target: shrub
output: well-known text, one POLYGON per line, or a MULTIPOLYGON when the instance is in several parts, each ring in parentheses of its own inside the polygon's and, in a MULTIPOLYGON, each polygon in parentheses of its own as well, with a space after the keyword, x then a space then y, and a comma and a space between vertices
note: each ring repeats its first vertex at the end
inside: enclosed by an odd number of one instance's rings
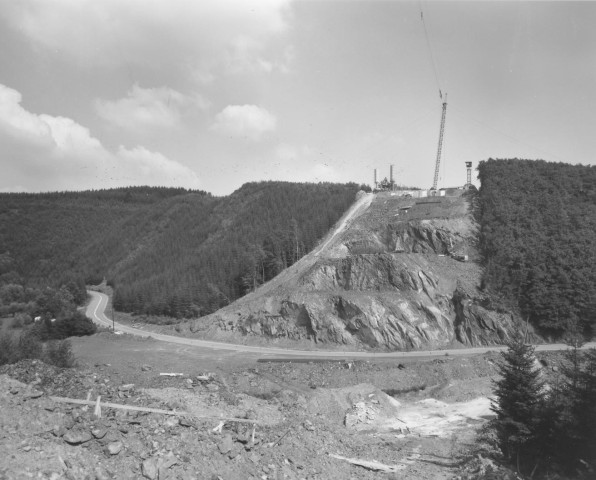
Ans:
POLYGON ((12 363, 15 361, 16 353, 16 345, 13 336, 10 332, 6 331, 0 335, 0 365, 12 363))
POLYGON ((9 327, 13 329, 19 329, 23 327, 23 323, 22 320, 16 317, 13 317, 13 318, 9 320, 9 327))
POLYGON ((14 329, 18 329, 22 328, 26 325, 27 325, 31 324, 33 320, 32 319, 30 315, 20 312, 22 313, 17 313, 12 320, 12 322, 10 326, 14 329))
POLYGON ((29 325, 33 323, 33 319, 29 314, 21 312, 15 315, 15 319, 17 319, 21 321, 24 326, 25 326, 29 325))
POLYGON ((72 345, 69 340, 55 341, 49 341, 45 345, 41 342, 34 329, 28 329, 16 340, 15 335, 7 331, 0 335, 0 365, 11 364, 24 359, 39 359, 48 364, 63 368, 70 368, 76 365, 75 357, 72 351, 72 345))
POLYGON ((33 329, 41 340, 59 340, 67 338, 71 336, 82 336, 95 334, 98 331, 96 325, 82 312, 77 311, 71 315, 53 322, 46 320, 40 324, 35 325, 33 329))
POLYGON ((23 359, 38 359, 42 357, 43 351, 43 345, 35 331, 30 329, 26 331, 20 336, 17 347, 17 353, 13 362, 23 359))
POLYGON ((46 363, 63 368, 71 368, 75 366, 75 358, 72 349, 72 343, 68 340, 56 341, 51 341, 47 342, 43 358, 46 363))
POLYGON ((84 313, 77 311, 71 316, 57 321, 55 325, 56 335, 52 338, 63 339, 72 336, 82 336, 91 335, 97 332, 97 328, 93 321, 87 317, 84 313))

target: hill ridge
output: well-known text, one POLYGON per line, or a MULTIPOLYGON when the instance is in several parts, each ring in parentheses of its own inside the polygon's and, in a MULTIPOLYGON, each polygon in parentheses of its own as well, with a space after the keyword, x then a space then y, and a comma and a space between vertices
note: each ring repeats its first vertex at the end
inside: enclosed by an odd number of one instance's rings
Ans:
POLYGON ((175 322, 177 318, 190 318, 209 313, 237 298, 293 263, 313 247, 350 205, 358 189, 356 184, 306 184, 271 181, 247 184, 226 197, 214 197, 206 192, 177 189, 139 187, 98 191, 19 195, 15 194, 0 194, 0 254, 11 257, 0 266, 0 284, 24 284, 36 287, 59 286, 71 280, 81 284, 99 284, 105 279, 115 290, 114 306, 120 311, 160 316, 157 321, 175 322))

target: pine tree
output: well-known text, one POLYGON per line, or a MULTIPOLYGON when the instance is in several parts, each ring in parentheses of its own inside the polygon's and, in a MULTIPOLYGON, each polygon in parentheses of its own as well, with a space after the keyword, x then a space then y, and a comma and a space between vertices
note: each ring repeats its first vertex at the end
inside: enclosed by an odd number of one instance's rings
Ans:
POLYGON ((575 343, 565 354, 566 360, 561 369, 563 377, 562 383, 559 387, 559 416, 557 420, 555 451, 557 462, 565 471, 572 472, 579 478, 592 478, 596 470, 596 350, 580 351, 580 343, 575 343))
POLYGON ((519 331, 508 344, 508 350, 501 353, 503 361, 499 364, 498 369, 501 378, 495 382, 494 389, 495 398, 491 406, 491 410, 496 413, 497 417, 494 423, 499 447, 507 461, 515 464, 519 473, 527 467, 534 470, 540 458, 540 441, 539 437, 540 417, 541 410, 544 403, 544 386, 539 369, 535 365, 534 347, 525 343, 522 335, 519 331))
POLYGON ((578 455, 579 460, 590 471, 592 475, 596 474, 596 349, 591 349, 583 354, 584 363, 580 380, 580 385, 578 399, 576 406, 580 419, 579 435, 582 440, 578 455))

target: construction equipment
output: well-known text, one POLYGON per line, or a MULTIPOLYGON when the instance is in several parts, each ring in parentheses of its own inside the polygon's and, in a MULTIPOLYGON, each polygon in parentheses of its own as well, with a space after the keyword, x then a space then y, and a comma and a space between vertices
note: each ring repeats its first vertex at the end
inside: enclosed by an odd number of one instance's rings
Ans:
POLYGON ((447 94, 445 94, 443 103, 442 104, 442 113, 437 153, 436 160, 435 170, 433 184, 430 190, 436 191, 437 187, 439 172, 441 155, 445 124, 447 104, 447 94))

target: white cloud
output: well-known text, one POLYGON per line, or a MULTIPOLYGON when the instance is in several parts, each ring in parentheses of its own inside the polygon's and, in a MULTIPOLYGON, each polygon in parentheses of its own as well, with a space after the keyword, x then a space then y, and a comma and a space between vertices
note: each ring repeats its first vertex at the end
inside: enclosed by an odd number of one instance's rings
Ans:
POLYGON ((29 116, 33 119, 37 118, 40 123, 49 127, 49 134, 55 146, 55 150, 61 152, 77 152, 81 153, 88 152, 97 152, 102 150, 101 143, 97 139, 92 137, 88 129, 78 124, 72 119, 64 117, 54 117, 49 115, 43 114, 36 116, 28 112, 23 109, 23 114, 29 116))
POLYGON ((185 113, 193 109, 207 109, 209 104, 201 95, 188 96, 168 87, 150 88, 142 88, 136 83, 128 93, 126 97, 113 101, 99 99, 95 101, 96 112, 104 119, 117 126, 134 130, 138 130, 148 127, 170 128, 177 125, 185 113))
MULTIPOLYGON (((172 185, 179 185, 185 182, 188 174, 196 181, 196 175, 186 167, 179 163, 171 160, 158 152, 152 152, 141 146, 130 149, 120 146, 117 151, 116 157, 118 158, 119 166, 125 173, 134 178, 135 174, 142 177, 157 180, 156 175, 166 174, 168 179, 173 181, 172 185)), ((160 184, 158 179, 156 184, 160 184)))
POLYGON ((3 2, 0 14, 10 25, 42 47, 68 54, 86 65, 138 65, 160 69, 174 65, 200 70, 203 78, 210 78, 211 70, 237 46, 238 39, 250 46, 244 53, 252 56, 266 44, 269 39, 285 31, 287 27, 286 14, 291 0, 158 0, 149 2, 145 0, 20 0, 16 2, 3 2))
POLYGON ((17 91, 0 85, 0 127, 9 133, 24 140, 35 141, 42 141, 52 135, 49 124, 39 120, 36 116, 29 114, 20 106, 22 99, 22 95, 17 91))
POLYGON ((276 128, 276 117, 265 109, 254 105, 229 105, 216 115, 212 130, 222 135, 234 137, 242 137, 254 141, 259 141, 266 133, 273 132, 276 128))
POLYGON ((0 159, 0 166, 3 173, 0 186, 4 190, 15 189, 35 191, 100 188, 133 185, 147 185, 180 186, 196 189, 200 183, 195 173, 187 167, 156 152, 152 152, 140 146, 130 149, 121 146, 115 151, 107 150, 97 138, 93 137, 88 129, 69 118, 31 113, 20 105, 22 98, 19 92, 0 84, 0 151, 4 152, 0 159))

